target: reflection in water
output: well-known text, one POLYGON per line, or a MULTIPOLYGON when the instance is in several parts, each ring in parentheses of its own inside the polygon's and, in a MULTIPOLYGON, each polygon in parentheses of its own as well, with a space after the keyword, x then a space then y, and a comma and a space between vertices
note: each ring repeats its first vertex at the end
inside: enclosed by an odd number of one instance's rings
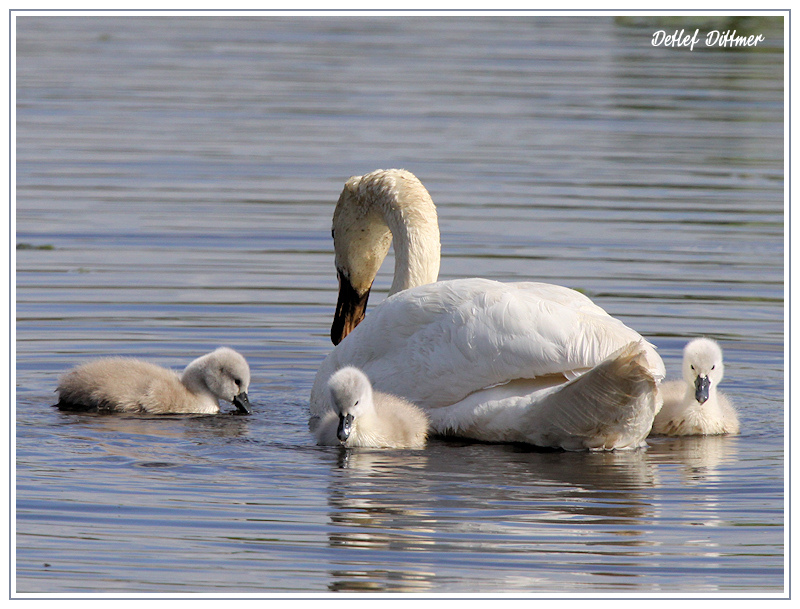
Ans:
MULTIPOLYGON (((656 439, 647 450, 589 453, 541 451, 518 445, 493 445, 433 439, 425 451, 339 449, 332 461, 328 493, 330 530, 327 537, 330 547, 337 551, 337 569, 330 569, 330 590, 415 591, 440 588, 448 570, 432 567, 442 553, 459 556, 460 561, 504 565, 503 580, 514 589, 553 589, 553 582, 543 581, 530 571, 545 562, 573 577, 618 578, 624 572, 630 585, 642 586, 635 579, 646 575, 658 554, 724 560, 719 534, 725 534, 732 521, 715 482, 722 480, 718 467, 736 458, 736 437, 656 439), (684 482, 697 486, 697 492, 688 494, 688 504, 681 499, 664 502, 662 494, 681 496, 684 482), (694 532, 677 545, 671 536, 686 526, 694 532), (579 575, 572 573, 576 560, 588 571, 579 575), (564 539, 576 540, 564 556, 564 539), (670 472, 676 467, 682 476, 676 482, 670 472)), ((709 591, 717 588, 707 583, 697 585, 709 591)))
POLYGON ((198 441, 204 439, 239 438, 248 433, 249 423, 246 417, 227 414, 213 415, 145 415, 113 413, 59 413, 63 420, 72 425, 80 425, 84 430, 80 435, 96 450, 102 450, 107 456, 124 457, 137 461, 144 465, 160 464, 164 465, 175 464, 176 456, 175 445, 187 439, 198 441))
POLYGON ((733 517, 730 511, 731 505, 726 505, 724 492, 718 486, 726 482, 721 467, 737 461, 739 436, 689 436, 685 437, 649 439, 651 446, 649 453, 652 461, 660 466, 677 466, 681 482, 696 490, 686 493, 685 501, 689 504, 678 513, 661 513, 661 518, 680 519, 682 525, 695 528, 695 534, 685 540, 686 551, 707 558, 721 557, 723 553, 722 544, 717 538, 711 538, 707 533, 706 526, 724 529, 733 525, 733 517))
MULTIPOLYGON (((329 547, 336 549, 380 551, 407 558, 399 561, 383 559, 381 569, 370 568, 376 562, 372 552, 363 555, 349 554, 342 562, 350 568, 331 570, 330 591, 349 591, 420 592, 431 588, 434 572, 420 568, 408 551, 417 552, 433 546, 435 542, 431 537, 434 531, 431 513, 417 506, 418 497, 412 489, 397 486, 397 471, 405 472, 421 482, 427 478, 424 471, 429 457, 422 451, 405 451, 338 448, 336 468, 331 475, 328 502, 332 509, 329 516, 332 528, 329 534, 329 547)), ((424 493, 423 489, 416 487, 416 492, 424 493)))
POLYGON ((579 553, 598 558, 613 549, 615 556, 649 556, 645 548, 653 544, 643 531, 643 522, 652 520, 656 511, 646 493, 639 492, 655 485, 655 471, 644 450, 596 453, 539 452, 523 447, 433 441, 426 451, 341 449, 333 466, 328 492, 331 529, 329 541, 331 548, 353 550, 341 559, 353 569, 331 571, 332 590, 419 590, 436 585, 437 572, 426 568, 430 553, 456 552, 476 561, 476 556, 525 565, 549 558, 561 545, 560 538, 583 538, 579 553), (365 568, 376 561, 375 552, 381 552, 382 571, 365 568), (407 552, 423 552, 416 561, 409 561, 407 552), (448 458, 447 452, 457 449, 461 458, 448 458))
POLYGON ((679 465, 683 481, 691 485, 698 485, 722 481, 721 474, 719 467, 725 463, 730 463, 736 460, 738 456, 739 436, 692 436, 672 438, 648 438, 650 446, 648 453, 653 461, 663 464, 672 464, 679 465))

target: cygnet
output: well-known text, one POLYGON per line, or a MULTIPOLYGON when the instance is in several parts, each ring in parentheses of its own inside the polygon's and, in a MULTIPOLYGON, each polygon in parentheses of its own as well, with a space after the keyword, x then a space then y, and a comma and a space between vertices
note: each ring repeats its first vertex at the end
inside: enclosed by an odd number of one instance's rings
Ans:
POLYGON ((315 429, 318 445, 341 445, 347 447, 398 448, 423 448, 426 443, 428 420, 424 412, 413 404, 399 397, 373 390, 368 377, 360 370, 354 367, 346 367, 339 370, 329 378, 328 387, 332 410, 325 414, 315 429))
POLYGON ((244 357, 230 348, 222 347, 191 362, 181 374, 141 360, 125 358, 105 358, 89 362, 72 369, 61 377, 57 390, 59 397, 58 409, 67 410, 150 413, 154 414, 215 414, 220 411, 219 400, 230 402, 236 407, 238 413, 249 414, 251 410, 247 394, 250 380, 250 369, 244 357))
POLYGON ((739 432, 740 427, 736 411, 728 399, 716 388, 723 377, 724 369, 722 351, 715 341, 706 338, 694 339, 685 346, 683 360, 683 379, 662 383, 663 406, 655 418, 651 434, 674 436, 735 434, 739 432))

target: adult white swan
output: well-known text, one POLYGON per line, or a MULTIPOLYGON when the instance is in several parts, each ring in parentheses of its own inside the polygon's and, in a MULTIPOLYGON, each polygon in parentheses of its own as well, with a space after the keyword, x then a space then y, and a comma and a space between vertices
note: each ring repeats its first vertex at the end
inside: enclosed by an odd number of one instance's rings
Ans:
POLYGON ((311 395, 311 430, 330 407, 326 381, 338 369, 351 364, 366 372, 376 390, 404 397, 428 412, 432 432, 498 442, 515 441, 574 450, 641 447, 662 404, 657 385, 664 375, 664 364, 649 342, 579 293, 560 286, 530 282, 506 284, 484 279, 465 279, 437 282, 440 254, 439 232, 435 207, 426 189, 414 175, 404 170, 380 170, 347 180, 333 215, 333 236, 340 291, 331 337, 336 346, 318 369, 311 395), (391 295, 363 319, 370 288, 393 238, 396 263, 391 295))

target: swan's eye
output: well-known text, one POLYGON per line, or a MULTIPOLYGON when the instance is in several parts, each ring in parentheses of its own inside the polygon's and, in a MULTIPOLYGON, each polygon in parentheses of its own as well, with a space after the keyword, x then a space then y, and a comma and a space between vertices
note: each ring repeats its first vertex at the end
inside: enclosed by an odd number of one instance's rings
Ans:
POLYGON ((234 378, 234 381, 237 387, 241 386, 241 380, 238 378, 234 378))
POLYGON ((691 370, 694 371, 695 369, 693 365, 690 365, 691 370))
POLYGON ((714 370, 715 369, 715 365, 712 365, 711 370, 714 370))
POLYGON ((354 402, 354 406, 357 406, 359 404, 359 400, 357 400, 354 402))

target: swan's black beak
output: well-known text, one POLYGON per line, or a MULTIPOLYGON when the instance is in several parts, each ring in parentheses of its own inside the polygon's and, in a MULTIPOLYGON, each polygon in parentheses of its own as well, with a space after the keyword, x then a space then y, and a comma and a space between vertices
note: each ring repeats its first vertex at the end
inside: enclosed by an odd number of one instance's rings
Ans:
POLYGON ((237 409, 237 413, 242 414, 251 414, 251 410, 250 403, 248 398, 247 393, 243 392, 233 397, 233 404, 237 409))
POLYGON ((370 289, 360 295, 343 273, 338 270, 339 286, 339 292, 336 310, 331 330, 331 339, 334 345, 338 345, 364 318, 370 289))
POLYGON ((345 443, 350 435, 352 427, 352 423, 354 418, 352 415, 348 414, 349 415, 340 415, 338 428, 337 429, 337 436, 341 443, 345 443))
POLYGON ((698 376, 695 381, 695 397, 697 402, 701 404, 705 403, 709 397, 710 379, 706 376, 698 376))

